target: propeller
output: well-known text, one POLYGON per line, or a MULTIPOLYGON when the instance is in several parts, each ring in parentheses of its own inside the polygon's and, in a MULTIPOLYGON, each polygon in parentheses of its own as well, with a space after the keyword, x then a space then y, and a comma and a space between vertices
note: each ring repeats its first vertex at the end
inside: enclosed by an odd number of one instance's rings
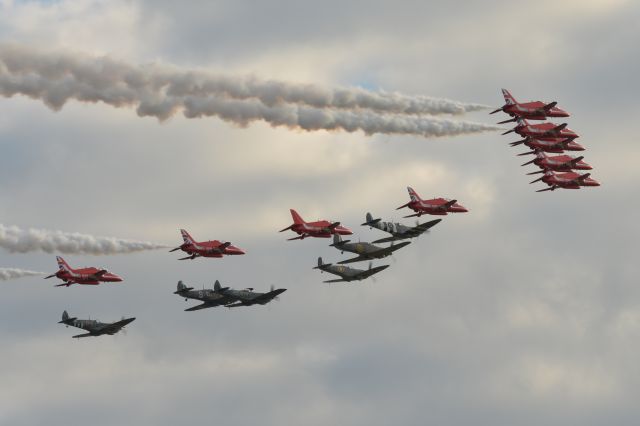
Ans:
MULTIPOLYGON (((274 284, 271 284, 270 288, 270 292, 272 292, 276 289, 275 288, 274 284)), ((276 295, 273 299, 277 301, 279 301, 280 300, 278 295, 276 295)))

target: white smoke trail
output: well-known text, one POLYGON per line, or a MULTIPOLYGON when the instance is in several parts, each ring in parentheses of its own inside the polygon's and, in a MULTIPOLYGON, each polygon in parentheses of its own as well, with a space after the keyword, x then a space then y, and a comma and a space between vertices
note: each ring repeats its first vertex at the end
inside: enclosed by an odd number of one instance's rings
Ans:
POLYGON ((36 229, 31 228, 27 230, 14 226, 7 226, 0 224, 0 246, 11 252, 25 253, 35 251, 42 251, 50 253, 104 255, 135 252, 140 251, 167 248, 165 245, 107 237, 98 237, 85 234, 36 229))
POLYGON ((272 80, 261 80, 252 76, 231 76, 217 75, 200 71, 185 71, 172 67, 156 65, 137 67, 106 57, 95 57, 46 52, 15 45, 0 45, 0 61, 4 64, 7 95, 20 88, 32 93, 45 90, 46 83, 58 82, 45 97, 53 107, 60 107, 69 98, 118 104, 138 102, 140 93, 178 98, 189 96, 215 96, 241 100, 256 98, 268 106, 290 103, 316 108, 357 109, 368 109, 381 113, 404 114, 457 114, 489 108, 489 106, 424 96, 412 96, 381 91, 376 92, 358 88, 325 88, 310 84, 298 84, 272 80), (64 95, 64 90, 78 93, 64 95))
MULTIPOLYGON (((409 115, 389 114, 378 114, 368 111, 350 111, 312 108, 288 105, 269 107, 257 101, 236 101, 217 98, 189 97, 184 100, 184 115, 189 118, 208 116, 215 116, 242 126, 257 120, 263 120, 274 126, 284 126, 306 130, 343 130, 348 132, 363 131, 369 135, 376 133, 415 135, 430 137, 449 136, 499 129, 492 125, 463 121, 458 121, 409 115)), ((138 109, 139 115, 155 115, 155 110, 148 111, 142 104, 138 109)))
POLYGON ((12 279, 30 276, 36 276, 45 275, 45 273, 41 272, 26 270, 19 269, 15 268, 0 268, 0 281, 4 281, 12 279))
POLYGON ((187 117, 216 116, 243 126, 254 120, 263 120, 274 126, 286 126, 306 130, 362 130, 368 133, 392 133, 440 136, 500 129, 498 127, 476 123, 434 119, 423 114, 458 114, 484 108, 486 106, 420 96, 414 97, 395 93, 375 92, 357 88, 326 89, 315 86, 272 81, 264 81, 251 77, 216 76, 202 72, 181 70, 157 65, 137 67, 107 58, 44 52, 16 45, 0 45, 0 94, 8 97, 18 94, 41 100, 52 109, 58 110, 70 99, 88 102, 102 102, 115 107, 136 107, 139 116, 152 116, 164 121, 181 109, 187 117))

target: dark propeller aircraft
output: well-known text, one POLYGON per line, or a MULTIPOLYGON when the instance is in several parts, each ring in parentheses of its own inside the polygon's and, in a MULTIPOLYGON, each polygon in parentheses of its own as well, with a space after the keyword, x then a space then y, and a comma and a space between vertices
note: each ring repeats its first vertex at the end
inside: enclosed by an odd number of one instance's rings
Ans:
POLYGON ((203 303, 184 310, 187 311, 192 311, 219 306, 233 307, 244 306, 250 306, 256 304, 264 305, 277 298, 279 294, 283 293, 287 289, 277 289, 271 288, 271 291, 264 293, 254 292, 252 287, 242 290, 235 290, 228 287, 222 287, 219 281, 216 279, 213 289, 194 290, 192 287, 188 287, 181 281, 178 282, 176 294, 182 297, 186 300, 190 298, 202 301, 203 303))
POLYGON ((75 317, 71 318, 65 309, 62 315, 62 320, 58 322, 64 324, 67 326, 72 326, 86 330, 88 333, 71 336, 74 338, 78 338, 94 336, 100 336, 105 334, 112 335, 116 334, 128 324, 135 320, 135 318, 123 318, 119 321, 111 323, 103 323, 96 320, 80 320, 75 317))
POLYGON ((389 256, 395 251, 411 243, 409 241, 403 242, 396 245, 392 244, 388 247, 379 247, 367 242, 350 243, 350 240, 342 240, 340 236, 336 234, 334 237, 332 246, 344 253, 345 251, 358 254, 358 257, 345 260, 338 262, 338 264, 344 264, 368 260, 379 259, 389 256))
POLYGON ((325 283, 344 282, 358 281, 363 280, 387 268, 390 265, 384 265, 373 268, 370 262, 368 270, 362 270, 340 265, 324 264, 321 257, 319 257, 317 266, 312 269, 320 269, 323 272, 327 272, 341 277, 340 279, 326 280, 325 283))
POLYGON ((181 280, 177 283, 177 290, 173 293, 185 298, 185 300, 192 299, 198 300, 204 302, 204 303, 185 309, 185 311, 192 311, 219 306, 234 302, 236 300, 221 293, 229 287, 223 288, 218 280, 215 280, 214 289, 208 289, 196 290, 192 287, 187 287, 181 280))
POLYGON ((382 222, 380 218, 374 219, 371 213, 366 213, 366 222, 360 225, 363 226, 367 226, 381 230, 392 235, 393 236, 373 241, 374 244, 381 243, 390 242, 417 237, 426 232, 432 227, 439 223, 443 219, 437 219, 422 223, 422 224, 419 223, 413 227, 407 226, 399 223, 387 222, 382 222))

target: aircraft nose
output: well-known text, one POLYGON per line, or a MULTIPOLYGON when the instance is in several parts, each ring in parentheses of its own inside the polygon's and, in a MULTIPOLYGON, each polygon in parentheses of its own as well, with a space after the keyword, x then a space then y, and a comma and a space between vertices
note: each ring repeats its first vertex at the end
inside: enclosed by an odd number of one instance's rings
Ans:
POLYGON ((112 272, 111 276, 112 274, 112 279, 117 282, 122 282, 123 280, 124 279, 119 276, 120 275, 114 274, 112 272))

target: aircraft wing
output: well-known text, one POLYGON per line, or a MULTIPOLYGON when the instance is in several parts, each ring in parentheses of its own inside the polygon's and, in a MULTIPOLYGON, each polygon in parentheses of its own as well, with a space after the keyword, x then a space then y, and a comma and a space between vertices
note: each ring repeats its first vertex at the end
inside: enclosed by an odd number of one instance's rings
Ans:
POLYGON ((443 220, 441 219, 435 219, 418 225, 409 229, 406 233, 407 234, 412 236, 416 236, 420 235, 431 228, 443 220))
POLYGON ((382 258, 391 255, 395 251, 411 243, 407 241, 408 242, 403 242, 396 245, 392 245, 388 247, 380 249, 374 252, 371 252, 365 255, 361 255, 357 257, 338 262, 338 264, 344 264, 358 262, 367 260, 376 259, 382 258))
POLYGON ((367 278, 389 267, 389 265, 384 265, 376 267, 364 271, 357 276, 356 279, 360 279, 359 280, 367 278))
POLYGON ((275 289, 271 291, 270 291, 259 296, 251 301, 253 305, 254 304, 257 303, 261 304, 265 304, 269 302, 285 291, 287 290, 285 289, 275 289))
MULTIPOLYGON (((372 259, 370 257, 362 255, 357 256, 357 257, 341 261, 337 262, 339 264, 345 264, 363 261, 372 259)), ((380 252, 374 252, 376 253, 371 253, 371 257, 372 256, 380 252)))
POLYGON ((379 258, 384 257, 385 257, 391 254, 395 251, 412 243, 408 241, 404 242, 381 249, 373 253, 370 253, 370 256, 379 258))
POLYGON ((342 279, 334 279, 330 280, 322 281, 325 283, 330 283, 343 282, 347 282, 350 280, 342 279))
POLYGON ((381 239, 376 240, 372 242, 374 244, 390 242, 392 242, 408 238, 412 237, 406 233, 401 236, 394 236, 388 237, 381 239))
POLYGON ((222 305, 222 303, 216 302, 206 302, 199 305, 198 305, 185 309, 185 311, 194 311, 209 308, 216 307, 222 305))
POLYGON ((237 302, 225 305, 225 306, 229 308, 233 307, 246 306, 250 306, 256 304, 264 304, 268 303, 286 290, 287 289, 276 289, 260 295, 256 297, 250 298, 237 298, 237 302))
POLYGON ((125 326, 136 319, 134 318, 126 318, 128 319, 123 319, 107 325, 98 330, 94 330, 94 334, 100 335, 104 334, 108 334, 112 335, 118 332, 125 326))
POLYGON ((81 334, 72 336, 72 338, 80 338, 93 336, 93 334, 91 333, 83 333, 85 334, 81 334))

